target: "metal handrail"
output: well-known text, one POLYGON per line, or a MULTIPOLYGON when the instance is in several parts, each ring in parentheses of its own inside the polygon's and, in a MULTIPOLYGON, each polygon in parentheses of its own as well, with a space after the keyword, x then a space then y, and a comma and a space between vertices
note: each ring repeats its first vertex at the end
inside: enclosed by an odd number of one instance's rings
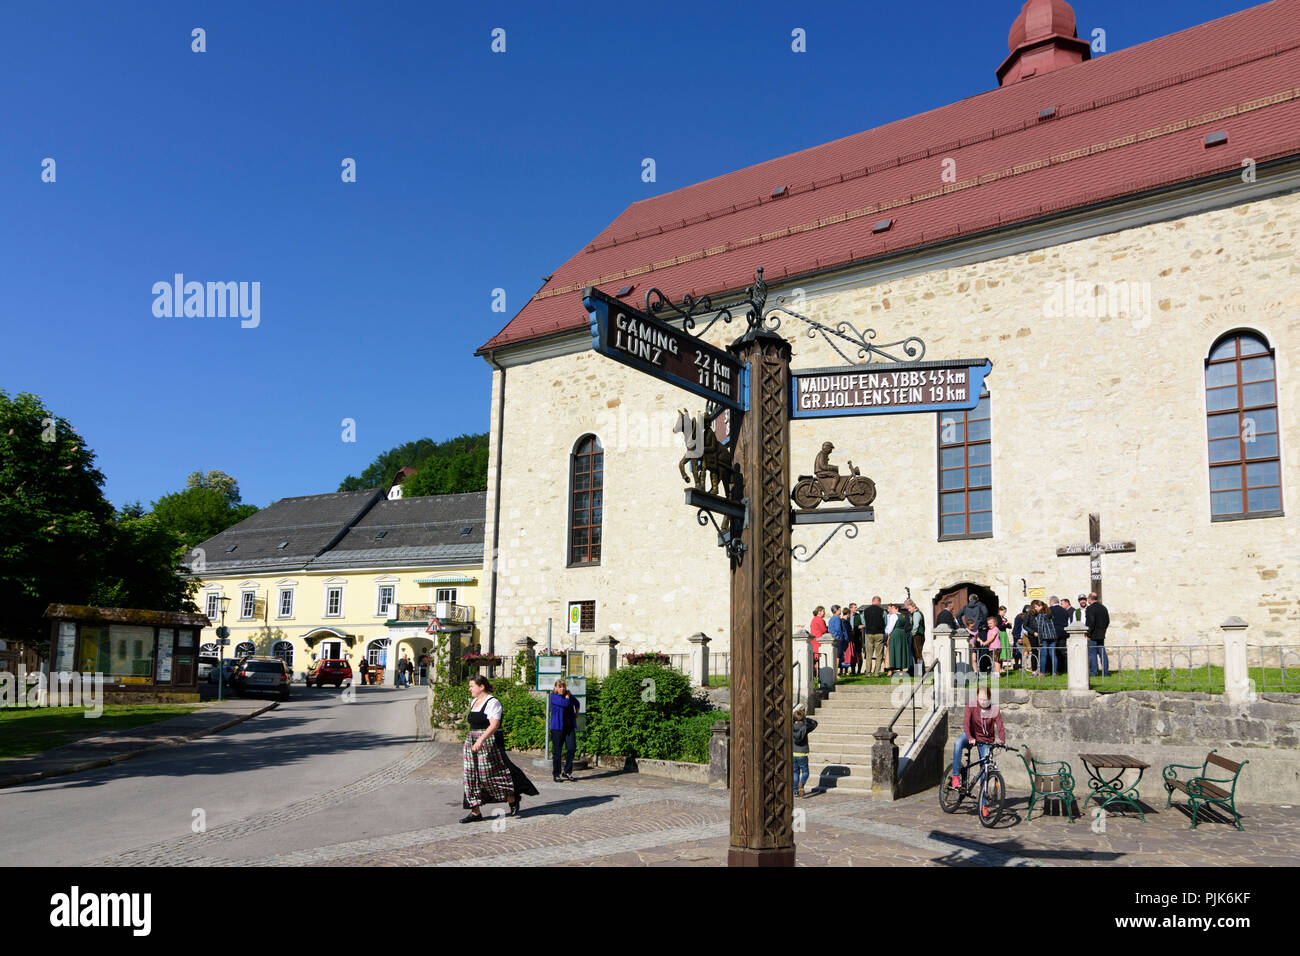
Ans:
POLYGON ((940 686, 936 678, 939 671, 939 663, 936 661, 934 666, 930 670, 925 672, 921 680, 915 681, 906 701, 901 705, 887 726, 887 731, 892 731, 904 712, 910 709, 912 720, 912 739, 915 743, 917 727, 916 721, 917 715, 916 698, 921 691, 929 682, 934 688, 933 702, 936 709, 939 703, 938 694, 940 686))

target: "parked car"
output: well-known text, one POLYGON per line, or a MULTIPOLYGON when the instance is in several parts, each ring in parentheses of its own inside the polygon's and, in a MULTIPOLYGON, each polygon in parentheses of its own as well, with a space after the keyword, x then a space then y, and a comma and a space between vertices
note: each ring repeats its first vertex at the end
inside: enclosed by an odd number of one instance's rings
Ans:
POLYGON ((234 673, 232 685, 239 696, 252 692, 277 693, 282 700, 288 700, 290 696, 290 675, 283 661, 279 658, 251 656, 241 660, 234 673))
POLYGON ((218 657, 204 655, 200 657, 198 661, 197 679, 201 682, 215 682, 216 679, 214 669, 219 663, 218 657))
MULTIPOLYGON (((237 660, 230 658, 223 658, 220 664, 221 682, 226 685, 232 684, 235 670, 237 665, 237 660)), ((207 680, 209 684, 214 684, 218 683, 218 667, 214 665, 209 668, 207 680)))
POLYGON ((305 677, 305 683, 309 688, 314 684, 321 686, 331 682, 336 688, 341 687, 344 682, 352 683, 353 673, 350 663, 346 660, 320 660, 313 663, 308 670, 305 677))

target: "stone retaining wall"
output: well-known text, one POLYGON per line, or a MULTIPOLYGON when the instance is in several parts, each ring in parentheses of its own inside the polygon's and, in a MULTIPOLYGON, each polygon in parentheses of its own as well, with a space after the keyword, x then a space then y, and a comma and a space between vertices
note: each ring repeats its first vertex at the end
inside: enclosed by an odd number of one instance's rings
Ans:
MULTIPOLYGON (((1223 695, 1201 693, 1127 692, 1108 694, 1076 694, 1065 691, 1002 690, 1000 701, 1009 745, 1029 745, 1039 759, 1069 761, 1076 777, 1075 796, 1087 796, 1087 774, 1079 758, 1079 753, 1123 753, 1150 763, 1138 788, 1147 805, 1163 809, 1166 796, 1160 775, 1164 766, 1174 763, 1200 765, 1211 748, 1233 761, 1249 761, 1239 781, 1237 795, 1243 803, 1300 804, 1300 694, 1261 694, 1257 700, 1233 705, 1226 702, 1223 695)), ((1022 762, 1013 752, 1000 757, 999 766, 1011 791, 1028 790, 1028 778, 1022 762)), ((949 710, 949 737, 954 740, 961 732, 963 709, 959 706, 949 710)))

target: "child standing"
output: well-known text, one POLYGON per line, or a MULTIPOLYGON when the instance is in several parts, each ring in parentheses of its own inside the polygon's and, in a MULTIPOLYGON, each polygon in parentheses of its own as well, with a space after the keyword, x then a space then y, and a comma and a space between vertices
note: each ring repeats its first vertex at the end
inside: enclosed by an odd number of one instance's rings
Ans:
POLYGON ((793 772, 795 793, 797 797, 807 797, 804 786, 809 776, 809 749, 808 736, 817 726, 817 721, 807 716, 805 706, 799 705, 793 711, 793 772))
POLYGON ((991 661, 992 673, 1001 675, 1001 634, 999 626, 999 620, 996 615, 989 615, 986 620, 986 628, 981 645, 981 657, 988 656, 991 661))

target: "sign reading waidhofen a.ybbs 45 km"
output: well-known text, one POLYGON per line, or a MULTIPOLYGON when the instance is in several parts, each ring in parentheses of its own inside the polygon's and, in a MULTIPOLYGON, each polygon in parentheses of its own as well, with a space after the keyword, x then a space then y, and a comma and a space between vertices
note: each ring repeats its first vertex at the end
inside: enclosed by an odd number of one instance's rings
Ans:
POLYGON ((734 356, 658 318, 636 309, 594 288, 587 288, 583 294, 583 302, 590 314, 593 346, 597 352, 726 407, 744 411, 745 367, 734 356))
POLYGON ((971 410, 978 404, 985 377, 992 368, 989 359, 972 359, 912 363, 902 367, 892 366, 877 369, 869 365, 793 370, 791 377, 791 418, 797 418, 935 411, 971 410))

